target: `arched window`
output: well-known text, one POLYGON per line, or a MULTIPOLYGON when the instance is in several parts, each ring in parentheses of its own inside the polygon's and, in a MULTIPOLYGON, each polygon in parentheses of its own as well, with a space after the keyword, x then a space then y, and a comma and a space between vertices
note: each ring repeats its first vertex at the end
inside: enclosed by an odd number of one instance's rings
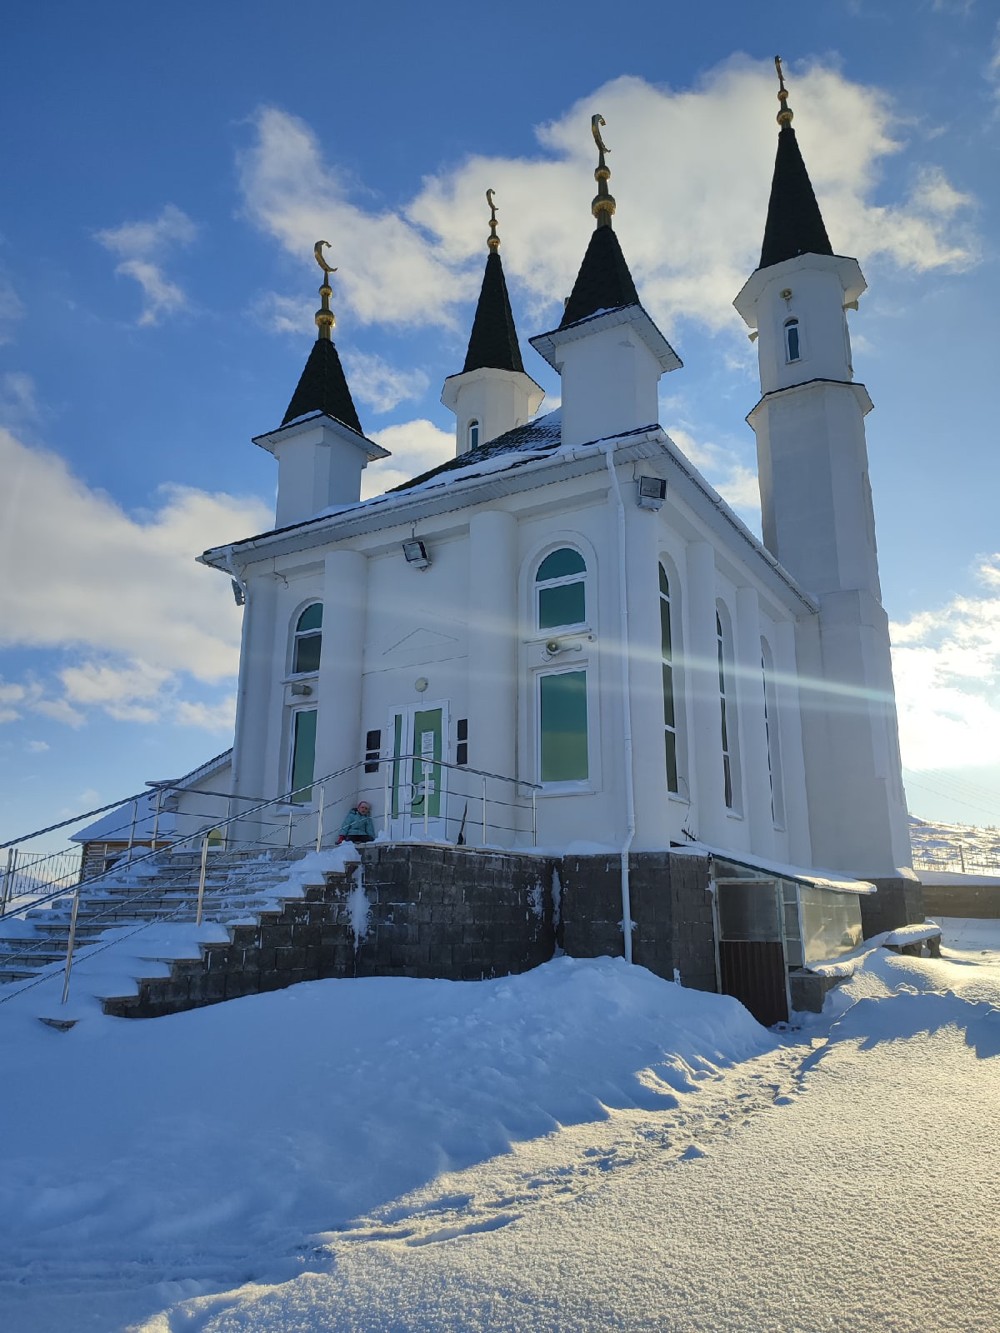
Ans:
POLYGON ((785 321, 784 329, 786 360, 792 362, 799 360, 801 356, 799 322, 795 317, 785 321))
POLYGON ((784 824, 782 771, 777 703, 774 674, 773 658, 766 640, 761 638, 761 662, 764 692, 764 716, 771 798, 772 823, 780 829, 784 824))
POLYGON ((321 657, 323 605, 318 602, 310 605, 304 609, 297 620, 294 637, 292 661, 292 674, 313 673, 318 671, 321 657))
POLYGON ((720 614, 717 610, 716 619, 718 671, 721 716, 721 734, 725 805, 727 809, 736 810, 735 796, 736 786, 734 779, 735 769, 735 718, 727 698, 728 675, 727 668, 728 646, 720 614))
POLYGON ((478 447, 480 440, 480 422, 476 419, 472 419, 469 423, 467 429, 467 449, 472 450, 478 447))
POLYGON ((562 547, 550 553, 541 563, 535 576, 537 616, 537 629, 542 630, 584 625, 586 621, 586 563, 579 552, 569 547, 562 547))
POLYGON ((660 623, 661 635, 662 682, 667 790, 672 793, 678 793, 678 765, 673 656, 673 641, 671 621, 671 600, 669 579, 661 563, 658 568, 659 572, 660 623))

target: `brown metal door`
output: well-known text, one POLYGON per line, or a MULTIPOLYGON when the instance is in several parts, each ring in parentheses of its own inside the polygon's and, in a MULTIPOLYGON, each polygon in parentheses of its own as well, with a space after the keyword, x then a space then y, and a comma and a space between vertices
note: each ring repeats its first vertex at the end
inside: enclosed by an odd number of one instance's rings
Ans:
POLYGON ((722 992, 738 999, 761 1024, 768 1026, 788 1019, 783 943, 777 940, 745 941, 719 940, 719 951, 722 992))

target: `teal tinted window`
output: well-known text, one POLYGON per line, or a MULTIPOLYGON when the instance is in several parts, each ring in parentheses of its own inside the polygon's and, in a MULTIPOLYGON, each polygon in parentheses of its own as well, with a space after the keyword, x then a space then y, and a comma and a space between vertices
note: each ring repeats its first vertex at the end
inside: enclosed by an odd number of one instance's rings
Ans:
POLYGON ((543 783, 556 782, 585 781, 588 777, 587 688, 585 670, 541 676, 540 681, 540 778, 543 783))
POLYGON ((313 603, 302 612, 297 622, 294 642, 292 670, 293 674, 317 672, 320 664, 322 643, 322 624, 323 608, 321 603, 313 603))
POLYGON ((577 574, 585 574, 586 566, 582 556, 576 551, 570 548, 560 548, 549 555, 544 559, 539 567, 535 580, 540 583, 549 580, 566 577, 577 574))
POLYGON ((317 718, 317 709, 296 711, 294 715, 293 730, 293 749, 291 783, 292 789, 297 789, 291 799, 296 803, 309 803, 312 797, 311 783, 314 776, 317 718))
POLYGON ((312 630, 316 630, 322 628, 323 610, 322 603, 314 603, 307 607, 300 615, 296 628, 297 633, 312 630))
POLYGON ((584 623, 586 617, 585 586, 582 581, 548 588, 540 588, 538 599, 538 629, 544 629, 584 623))
POLYGON ((538 596, 538 628, 542 630, 586 623, 586 565, 580 553, 570 548, 560 548, 547 556, 540 565, 536 577, 538 596))

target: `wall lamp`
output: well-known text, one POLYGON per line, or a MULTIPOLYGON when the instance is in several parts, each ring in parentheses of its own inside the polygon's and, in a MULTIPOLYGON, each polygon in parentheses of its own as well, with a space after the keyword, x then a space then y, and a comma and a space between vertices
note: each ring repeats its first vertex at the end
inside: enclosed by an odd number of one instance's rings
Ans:
POLYGON ((638 495, 637 502, 640 507, 651 510, 657 511, 661 508, 665 498, 666 490, 666 480, 651 476, 640 476, 638 480, 638 495))
POLYGON ((418 569, 427 569, 431 563, 424 542, 418 539, 411 539, 402 543, 402 548, 405 559, 410 565, 418 569))

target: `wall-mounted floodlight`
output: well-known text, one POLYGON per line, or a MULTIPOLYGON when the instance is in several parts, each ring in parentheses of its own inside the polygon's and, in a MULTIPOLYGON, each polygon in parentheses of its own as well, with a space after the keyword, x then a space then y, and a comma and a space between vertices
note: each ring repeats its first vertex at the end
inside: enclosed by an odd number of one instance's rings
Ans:
POLYGON ((243 587, 235 578, 231 580, 233 594, 236 605, 239 607, 245 605, 245 592, 243 587))
POLYGON ((418 539, 411 539, 402 543, 403 554, 408 564, 418 569, 427 569, 431 563, 424 542, 418 539))
POLYGON ((664 501, 666 492, 666 480, 652 476, 640 476, 638 480, 638 506, 655 511, 660 509, 664 501))

